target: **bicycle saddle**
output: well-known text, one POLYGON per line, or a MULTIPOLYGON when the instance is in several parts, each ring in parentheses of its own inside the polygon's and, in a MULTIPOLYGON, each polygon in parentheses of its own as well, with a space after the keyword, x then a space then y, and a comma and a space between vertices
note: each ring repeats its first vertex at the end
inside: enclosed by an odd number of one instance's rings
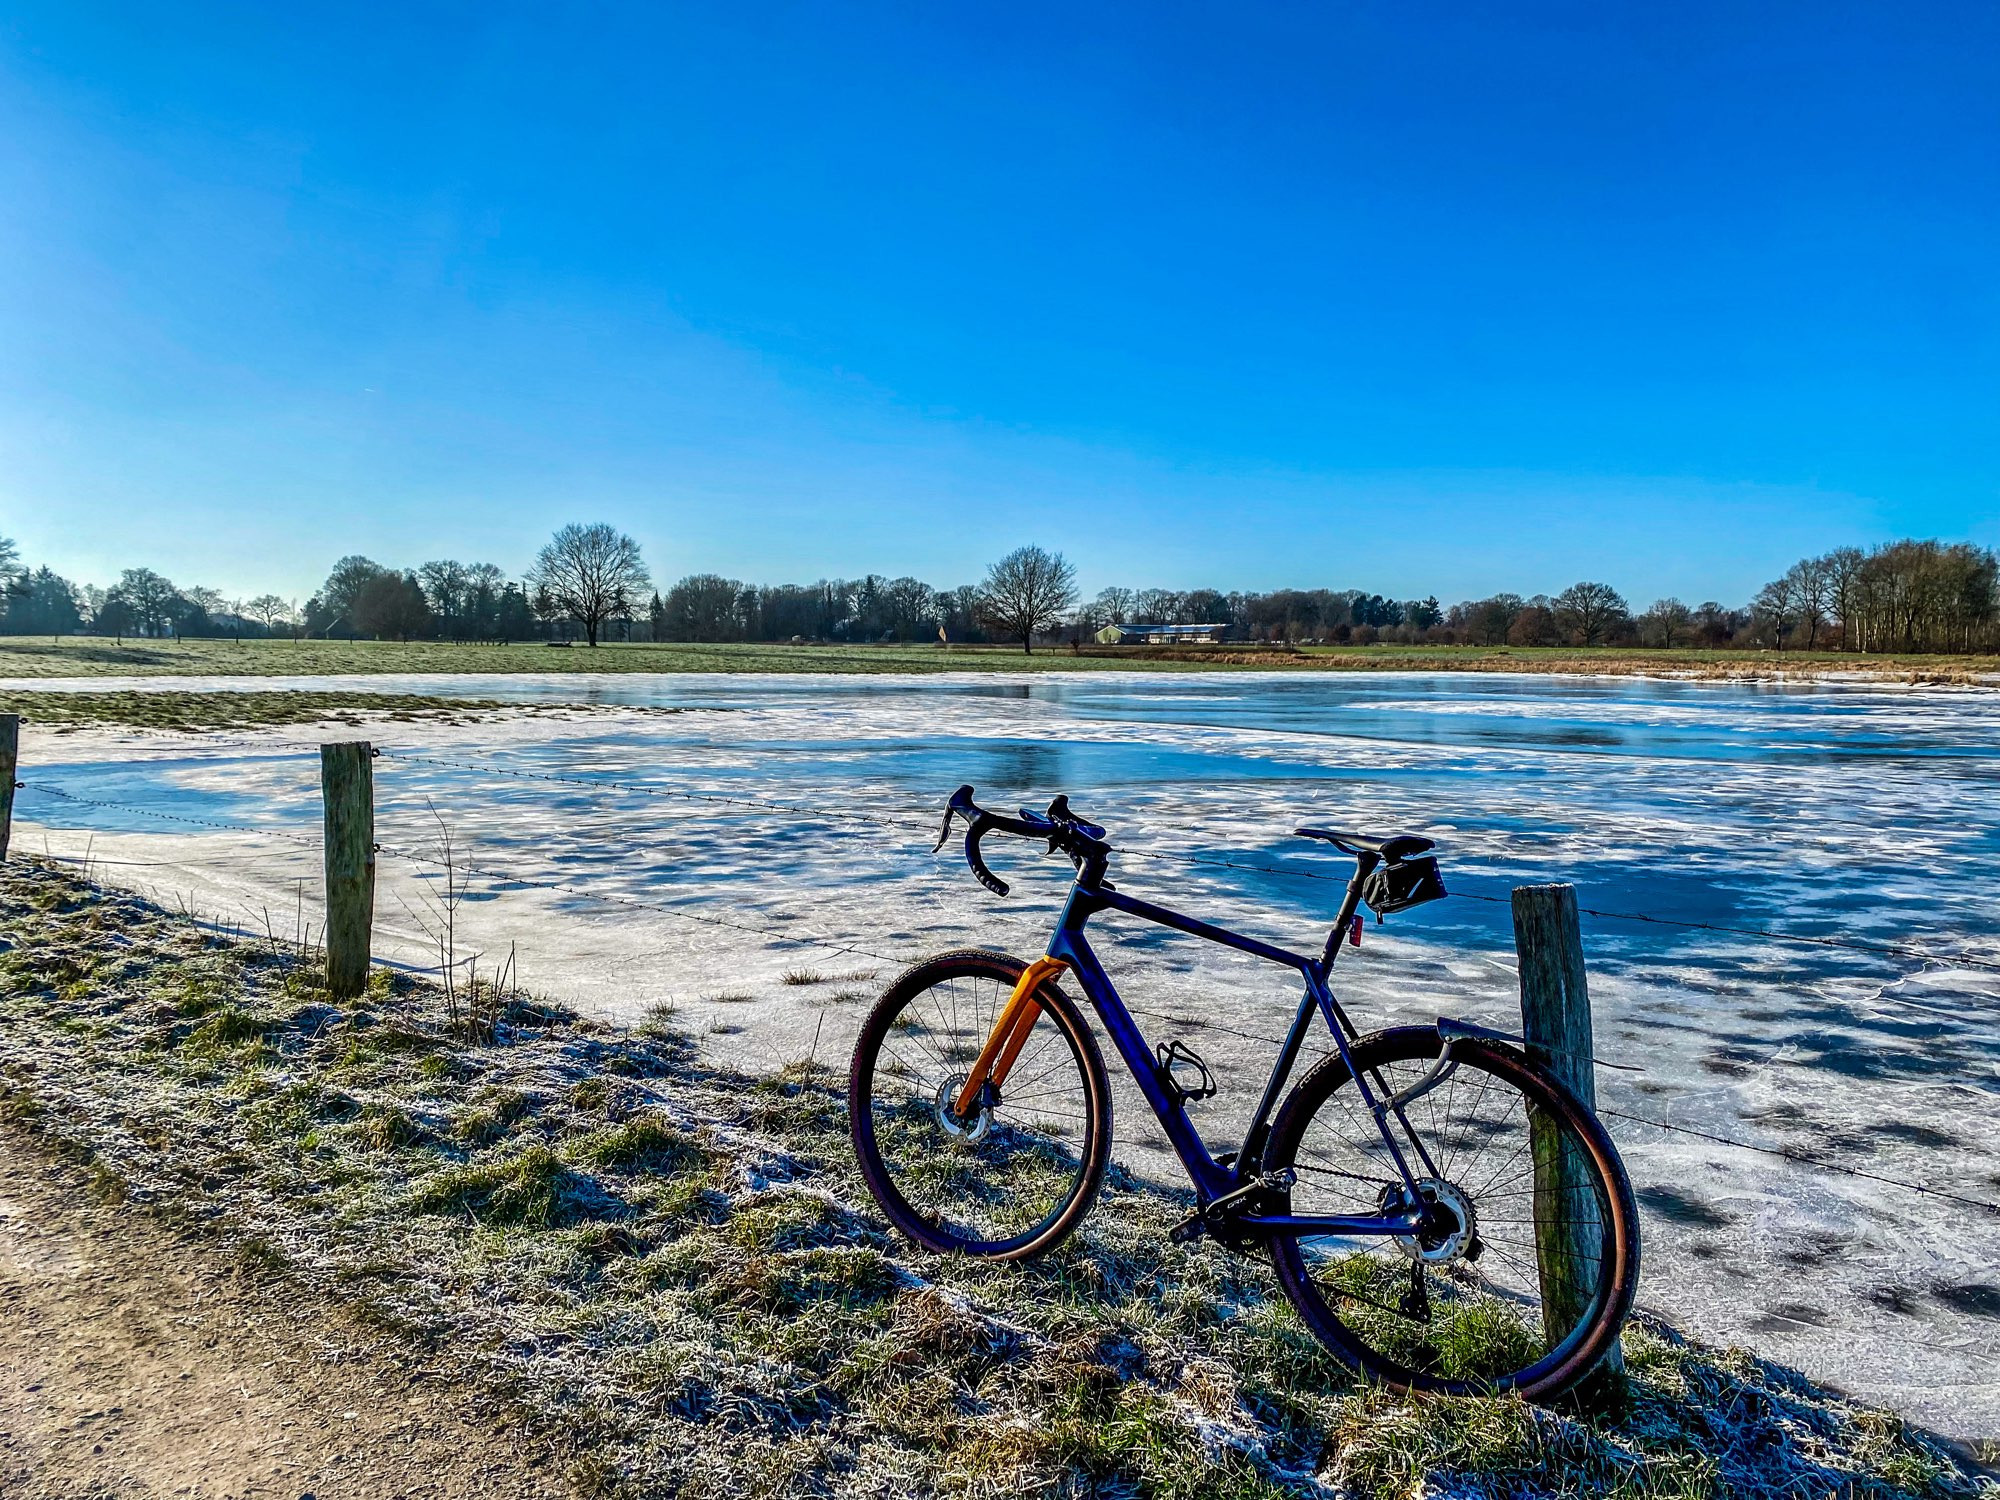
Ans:
POLYGON ((1379 838, 1327 829, 1302 827, 1294 830, 1295 835, 1329 842, 1349 854, 1372 852, 1392 861, 1406 859, 1422 854, 1436 846, 1433 840, 1413 835, 1398 835, 1379 838))

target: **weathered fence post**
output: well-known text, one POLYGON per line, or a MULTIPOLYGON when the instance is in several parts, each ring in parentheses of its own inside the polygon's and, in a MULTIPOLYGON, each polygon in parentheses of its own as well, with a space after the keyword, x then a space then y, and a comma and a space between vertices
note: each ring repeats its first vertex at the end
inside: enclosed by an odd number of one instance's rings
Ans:
MULTIPOLYGON (((1530 1055, 1549 1069, 1588 1109, 1595 1110, 1592 1021, 1575 889, 1567 884, 1514 887, 1512 899, 1524 1035, 1530 1055)), ((1600 1211, 1589 1185, 1588 1165, 1573 1146, 1565 1146, 1551 1121, 1536 1111, 1531 1118, 1538 1265, 1547 1335, 1553 1340, 1572 1328, 1587 1305, 1604 1250, 1600 1211)), ((1622 1353, 1614 1343, 1599 1369, 1622 1375, 1622 1353)))
POLYGON ((0 714, 0 861, 6 858, 11 832, 11 814, 14 797, 18 756, 19 714, 0 714))
POLYGON ((327 915, 325 937, 328 985, 336 1000, 361 995, 367 982, 371 943, 375 861, 373 821, 372 746, 366 741, 328 743, 321 746, 324 823, 324 863, 327 915))

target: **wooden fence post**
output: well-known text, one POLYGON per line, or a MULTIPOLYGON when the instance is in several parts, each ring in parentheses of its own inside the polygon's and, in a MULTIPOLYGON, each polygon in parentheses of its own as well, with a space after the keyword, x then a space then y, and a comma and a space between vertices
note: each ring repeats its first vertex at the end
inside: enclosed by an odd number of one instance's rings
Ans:
POLYGON ((325 941, 329 990, 337 1000, 360 996, 367 984, 371 942, 375 866, 373 818, 372 745, 364 740, 321 745, 324 824, 324 865, 327 913, 325 941))
POLYGON ((6 858, 11 832, 11 814, 15 791, 18 754, 19 714, 0 714, 0 861, 6 858))
MULTIPOLYGON (((1592 1022, 1575 889, 1567 884, 1514 887, 1512 899, 1524 1035, 1531 1058, 1547 1067, 1588 1109, 1595 1110, 1592 1022)), ((1589 1185, 1588 1169, 1574 1146, 1565 1147, 1551 1122, 1536 1111, 1531 1116, 1538 1265, 1547 1335, 1554 1340, 1571 1329, 1586 1306, 1604 1250, 1600 1211, 1589 1185)), ((1623 1373, 1622 1353, 1615 1343, 1598 1370, 1623 1373)))

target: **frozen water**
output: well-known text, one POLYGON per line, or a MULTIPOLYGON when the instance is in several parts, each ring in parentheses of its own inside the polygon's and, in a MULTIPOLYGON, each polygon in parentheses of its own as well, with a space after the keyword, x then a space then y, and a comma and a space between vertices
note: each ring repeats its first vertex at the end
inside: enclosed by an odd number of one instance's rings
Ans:
MULTIPOLYGON (((718 1051, 756 1064, 812 1053, 839 1061, 871 994, 904 959, 967 941, 1038 953, 1067 873, 1022 844, 994 851, 1016 898, 998 903, 974 886, 953 853, 928 854, 944 795, 968 781, 990 805, 1039 804, 1059 790, 1114 833, 1121 885, 1276 941, 1315 950, 1339 892, 1340 862, 1288 832, 1307 821, 1438 837, 1448 885, 1465 896, 1371 928, 1338 987, 1363 1024, 1450 1015, 1516 1024, 1508 887, 1526 881, 1573 880, 1586 908, 1955 955, 1945 962, 1586 916, 1600 1057, 1599 1100, 1608 1110, 1827 1158, 1868 1173, 2000 1203, 2000 971, 1992 882, 2000 837, 2000 698, 1989 691, 1537 677, 1083 674, 1006 678, 605 677, 214 681, 212 687, 319 687, 600 703, 611 711, 582 720, 379 726, 388 750, 573 779, 558 783, 393 759, 377 764, 378 836, 391 850, 427 851, 443 817, 476 870, 459 917, 459 954, 516 951, 527 983, 614 1016, 672 999, 718 1051), (1271 874, 1173 862, 1175 853, 1270 867, 1271 874), (685 796, 786 803, 810 816, 685 796), (677 706, 674 716, 619 714, 617 705, 677 706)), ((1710 1338, 1736 1339, 1959 1437, 2000 1435, 2000 1214, 1614 1118, 1647 1218, 1643 1303, 1710 1338)), ((297 730, 196 743, 102 734, 30 739, 23 776, 86 797, 313 837, 318 825, 317 766, 297 730)), ((16 843, 99 860, 104 877, 185 893, 199 910, 286 933, 317 917, 315 848, 24 793, 16 843)), ((1263 1075, 1274 1036, 1297 1000, 1282 971, 1121 920, 1106 923, 1100 950, 1152 1036, 1185 1035, 1219 1068, 1226 1094, 1196 1112, 1214 1138, 1241 1121, 1263 1075)), ((385 953, 433 965, 437 869, 386 856, 378 905, 385 953)), ((1120 1145, 1135 1167, 1172 1180, 1151 1122, 1129 1092, 1120 1096, 1120 1145)))

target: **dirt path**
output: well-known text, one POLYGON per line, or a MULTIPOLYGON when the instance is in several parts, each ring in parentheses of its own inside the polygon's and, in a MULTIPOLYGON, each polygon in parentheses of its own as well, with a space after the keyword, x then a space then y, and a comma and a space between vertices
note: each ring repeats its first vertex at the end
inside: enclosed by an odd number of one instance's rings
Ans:
POLYGON ((17 1136, 0 1131, 0 1495, 12 1500, 107 1500, 157 1496, 345 1500, 492 1495, 548 1500, 567 1495, 554 1462, 466 1421, 448 1392, 345 1346, 337 1325, 283 1309, 271 1294, 235 1275, 219 1257, 181 1242, 133 1208, 89 1208, 76 1174, 50 1164, 17 1136))

